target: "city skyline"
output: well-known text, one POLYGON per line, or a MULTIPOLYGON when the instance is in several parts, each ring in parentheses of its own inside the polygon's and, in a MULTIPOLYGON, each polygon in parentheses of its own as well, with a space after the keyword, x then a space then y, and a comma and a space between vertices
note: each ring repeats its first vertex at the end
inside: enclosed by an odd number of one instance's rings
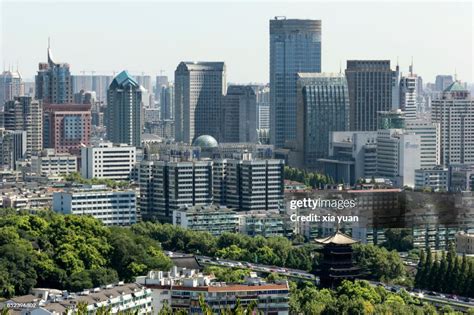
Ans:
POLYGON ((180 61, 224 61, 228 68, 228 83, 269 82, 269 21, 275 17, 283 15, 288 18, 322 20, 322 72, 335 72, 345 69, 346 59, 390 59, 393 68, 398 58, 401 72, 407 73, 412 56, 414 60, 414 72, 422 76, 425 82, 433 82, 437 74, 456 74, 461 81, 474 82, 472 55, 472 2, 442 3, 410 3, 406 2, 390 3, 356 3, 301 2, 297 3, 187 3, 184 11, 182 3, 152 2, 126 3, 118 2, 83 3, 77 2, 56 3, 52 2, 20 2, 4 1, 1 5, 2 25, 2 62, 5 68, 19 66, 19 70, 25 79, 30 80, 34 78, 38 63, 45 61, 48 37, 51 37, 51 47, 56 60, 70 64, 72 74, 79 75, 82 71, 109 74, 126 69, 133 74, 142 73, 153 75, 163 73, 172 79, 174 70, 180 61), (116 17, 127 19, 126 23, 119 22, 116 17), (54 17, 45 21, 44 15, 54 17))

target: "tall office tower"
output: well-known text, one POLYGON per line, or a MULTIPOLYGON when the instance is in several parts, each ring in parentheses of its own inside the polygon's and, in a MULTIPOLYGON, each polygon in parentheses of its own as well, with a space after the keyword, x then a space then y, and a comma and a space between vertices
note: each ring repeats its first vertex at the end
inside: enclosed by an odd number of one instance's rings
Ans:
POLYGON ((297 104, 296 97, 297 72, 321 72, 321 20, 306 20, 288 19, 280 17, 276 17, 270 21, 270 88, 271 118, 270 135, 271 143, 278 147, 284 146, 287 141, 292 142, 296 140, 296 128, 297 124, 296 111, 297 104))
POLYGON ((44 148, 52 148, 56 150, 56 153, 69 153, 75 155, 80 155, 81 148, 89 145, 89 141, 91 132, 91 105, 85 104, 48 104, 43 107, 43 144, 44 148))
POLYGON ((401 110, 405 112, 405 120, 415 120, 417 117, 417 87, 418 79, 417 75, 413 73, 413 66, 411 64, 409 74, 401 77, 400 84, 400 106, 401 110))
POLYGON ((441 160, 440 133, 440 127, 439 123, 435 123, 425 120, 407 120, 405 123, 405 131, 408 133, 413 133, 420 136, 420 169, 431 169, 441 164, 441 160))
POLYGON ((265 87, 258 88, 256 92, 257 98, 257 129, 261 129, 270 130, 270 88, 267 86, 263 86, 265 87))
POLYGON ((21 74, 17 71, 12 71, 4 71, 0 75, 0 107, 7 101, 13 100, 15 97, 19 96, 24 95, 25 90, 24 89, 24 84, 22 80, 21 74))
POLYGON ((147 219, 158 220, 165 222, 172 222, 172 216, 173 210, 177 210, 185 206, 204 205, 208 205, 212 203, 212 161, 187 161, 177 162, 155 161, 145 160, 140 163, 139 179, 141 196, 140 200, 142 216, 147 219))
POLYGON ((312 169, 320 169, 321 166, 317 159, 328 157, 329 153, 329 143, 330 133, 334 131, 345 131, 349 130, 349 98, 346 77, 342 74, 320 73, 298 73, 297 92, 297 150, 300 154, 300 163, 302 162, 305 168, 312 169))
POLYGON ((81 176, 88 179, 97 178, 103 178, 115 180, 129 180, 132 176, 132 171, 134 170, 136 162, 136 147, 123 144, 114 144, 110 142, 101 142, 93 145, 81 148, 81 176))
POLYGON ((196 138, 201 135, 211 135, 219 141, 223 140, 222 139, 221 127, 222 123, 222 101, 226 88, 226 75, 224 62, 181 62, 178 66, 175 72, 175 137, 176 141, 190 144, 196 138))
POLYGON ((27 149, 26 145, 27 139, 27 135, 25 131, 21 130, 6 130, 0 127, 0 169, 4 168, 14 170, 16 169, 16 162, 25 158, 27 149))
POLYGON ((251 86, 235 85, 230 85, 228 88, 226 97, 224 95, 222 129, 223 133, 222 142, 232 143, 243 142, 257 142, 257 118, 256 112, 257 108, 255 91, 251 86))
POLYGON ((377 146, 376 150, 377 158, 377 175, 391 180, 395 186, 402 187, 404 186, 415 187, 415 170, 420 169, 421 153, 420 154, 421 146, 420 136, 413 133, 409 134, 400 129, 386 129, 377 131, 377 146))
POLYGON ((227 176, 225 193, 227 206, 241 211, 262 210, 280 210, 283 202, 284 175, 283 177, 284 160, 254 160, 250 157, 249 159, 235 160, 227 160, 226 173, 227 176))
POLYGON ((141 136, 143 123, 141 118, 142 114, 141 104, 142 96, 142 90, 139 84, 131 77, 127 71, 123 71, 116 76, 110 85, 108 91, 106 115, 107 116, 106 123, 108 140, 115 143, 123 143, 139 147, 141 146, 141 136))
POLYGON ((73 100, 73 96, 72 81, 69 64, 65 63, 58 63, 53 60, 50 47, 48 46, 47 54, 48 62, 46 63, 39 63, 39 69, 35 79, 35 98, 42 100, 44 104, 62 104, 71 103, 73 100))
POLYGON ((169 84, 168 77, 166 76, 161 75, 157 75, 155 81, 154 91, 155 95, 155 100, 157 100, 160 104, 161 106, 161 95, 162 89, 163 87, 167 87, 169 84))
POLYGON ((169 84, 169 85, 161 87, 160 98, 160 108, 161 120, 167 120, 174 119, 174 107, 175 103, 174 94, 174 86, 173 84, 169 84))
POLYGON ((442 92, 446 89, 454 82, 453 80, 453 76, 451 75, 437 75, 435 81, 435 90, 441 92, 442 92))
POLYGON ((350 128, 354 131, 374 131, 377 127, 377 113, 380 111, 389 111, 398 106, 398 71, 391 70, 389 60, 347 60, 346 76, 348 83, 350 110, 350 128))
POLYGON ((29 159, 33 155, 40 153, 42 150, 43 146, 42 111, 41 101, 35 100, 28 96, 19 96, 5 103, 3 115, 4 123, 4 128, 8 130, 22 130, 27 132, 27 139, 26 144, 27 150, 26 155, 29 159))
POLYGON ((448 167, 450 164, 465 163, 474 163, 474 137, 472 136, 474 128, 474 101, 469 92, 459 81, 455 81, 445 89, 440 98, 432 100, 431 104, 432 108, 431 113, 432 121, 440 124, 441 158, 441 164, 448 167))

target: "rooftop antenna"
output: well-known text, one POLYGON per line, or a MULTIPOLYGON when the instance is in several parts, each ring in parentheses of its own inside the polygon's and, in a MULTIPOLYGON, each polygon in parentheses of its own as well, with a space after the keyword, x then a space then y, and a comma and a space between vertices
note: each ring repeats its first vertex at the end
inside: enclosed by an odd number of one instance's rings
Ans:
POLYGON ((459 80, 457 78, 457 70, 455 66, 454 77, 455 81, 459 80))
POLYGON ((399 71, 399 56, 397 56, 397 60, 396 71, 399 71))
POLYGON ((341 59, 339 62, 339 74, 342 74, 342 70, 341 59))
POLYGON ((411 58, 411 63, 409 71, 410 71, 410 74, 412 77, 413 73, 413 55, 411 58))

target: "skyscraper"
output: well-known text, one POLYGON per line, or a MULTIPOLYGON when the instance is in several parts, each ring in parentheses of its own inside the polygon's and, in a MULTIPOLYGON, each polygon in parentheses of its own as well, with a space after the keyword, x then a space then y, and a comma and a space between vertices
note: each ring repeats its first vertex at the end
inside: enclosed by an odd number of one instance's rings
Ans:
POLYGON ((287 19, 284 17, 277 17, 270 21, 270 104, 271 120, 270 133, 271 143, 281 148, 288 141, 294 141, 296 138, 296 128, 297 124, 296 111, 296 94, 297 72, 321 72, 321 20, 307 20, 287 19))
POLYGON ((446 166, 457 163, 474 163, 474 137, 472 136, 474 128, 474 99, 471 97, 470 92, 463 87, 459 81, 455 81, 445 89, 440 98, 432 100, 432 121, 440 124, 441 146, 441 164, 446 166))
POLYGON ((298 151, 303 157, 302 161, 305 167, 311 169, 319 169, 318 159, 327 157, 329 154, 329 145, 330 133, 334 131, 344 131, 349 130, 349 98, 346 77, 342 74, 320 73, 298 73, 297 96, 297 125, 298 151))
POLYGON ((35 86, 36 99, 42 100, 44 104, 59 104, 72 103, 73 97, 72 81, 69 64, 65 63, 58 63, 53 60, 50 47, 48 44, 47 57, 49 62, 45 63, 39 63, 39 69, 35 79, 35 86))
POLYGON ((160 98, 160 112, 161 120, 167 120, 174 119, 174 107, 175 103, 174 98, 174 86, 173 84, 169 84, 169 85, 161 87, 160 98))
POLYGON ((0 75, 0 107, 7 101, 13 100, 15 96, 16 97, 24 94, 24 84, 22 81, 22 77, 18 71, 8 71, 4 71, 0 75))
POLYGON ((258 87, 257 94, 257 129, 261 129, 270 130, 270 90, 268 86, 263 87, 258 87))
POLYGON ((162 89, 163 87, 167 87, 169 84, 168 77, 163 75, 158 75, 157 74, 154 88, 155 94, 155 100, 157 100, 161 106, 161 95, 162 89))
POLYGON ((227 90, 227 94, 224 98, 223 111, 223 124, 222 128, 223 132, 223 142, 257 142, 257 112, 256 95, 254 90, 251 86, 235 85, 230 85, 227 90))
POLYGON ((108 140, 114 143, 123 143, 135 146, 141 146, 142 120, 141 118, 142 114, 141 104, 142 98, 142 90, 139 84, 131 77, 127 71, 123 71, 115 77, 109 87, 108 91, 106 115, 107 116, 106 123, 108 140))
POLYGON ((176 141, 190 143, 196 138, 201 135, 211 135, 219 141, 222 139, 222 100, 225 93, 226 85, 226 79, 225 64, 222 62, 181 62, 178 66, 175 72, 175 135, 176 141))
POLYGON ((454 82, 453 79, 452 75, 437 75, 435 81, 435 87, 436 91, 442 92, 447 88, 454 82))
POLYGON ((409 74, 401 77, 400 84, 400 107, 405 113, 405 120, 415 120, 417 117, 417 95, 418 87, 417 89, 418 80, 417 75, 413 73, 413 66, 411 64, 409 74))
POLYGON ((27 149, 26 154, 28 158, 41 152, 43 147, 42 110, 42 105, 40 101, 34 100, 28 96, 19 96, 5 103, 3 115, 5 129, 10 130, 22 130, 27 132, 27 140, 25 144, 27 149))
POLYGON ((346 76, 348 84, 350 108, 350 128, 354 131, 374 131, 377 127, 377 113, 380 111, 389 111, 398 107, 398 79, 398 70, 394 71, 390 69, 390 60, 347 60, 346 76))

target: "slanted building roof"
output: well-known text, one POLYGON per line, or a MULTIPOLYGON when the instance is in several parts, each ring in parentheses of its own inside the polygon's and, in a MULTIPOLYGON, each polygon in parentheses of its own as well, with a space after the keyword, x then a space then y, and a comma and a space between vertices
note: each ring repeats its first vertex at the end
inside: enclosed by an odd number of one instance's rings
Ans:
POLYGON ((317 243, 324 244, 349 245, 353 245, 352 244, 358 243, 358 241, 353 239, 349 236, 343 233, 338 230, 336 233, 327 237, 315 240, 317 243))

